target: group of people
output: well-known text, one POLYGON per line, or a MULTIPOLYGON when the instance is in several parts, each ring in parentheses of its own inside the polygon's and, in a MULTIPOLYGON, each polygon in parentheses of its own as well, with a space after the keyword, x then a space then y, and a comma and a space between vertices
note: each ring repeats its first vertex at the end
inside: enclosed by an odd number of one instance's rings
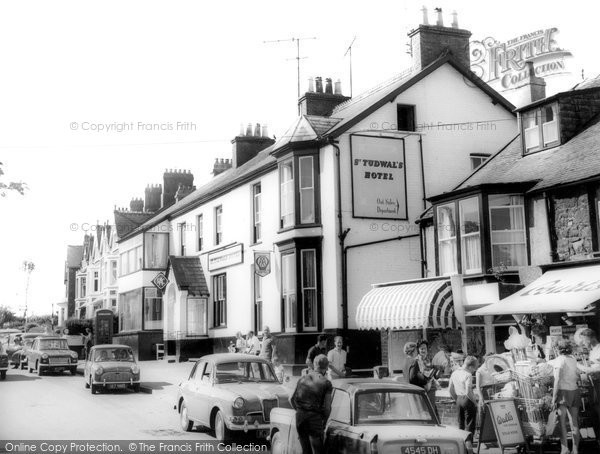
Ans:
POLYGON ((269 327, 265 326, 263 329, 263 335, 261 341, 251 329, 245 338, 242 333, 238 331, 235 342, 231 340, 228 351, 232 353, 242 353, 256 355, 269 361, 276 366, 279 364, 275 343, 269 327))

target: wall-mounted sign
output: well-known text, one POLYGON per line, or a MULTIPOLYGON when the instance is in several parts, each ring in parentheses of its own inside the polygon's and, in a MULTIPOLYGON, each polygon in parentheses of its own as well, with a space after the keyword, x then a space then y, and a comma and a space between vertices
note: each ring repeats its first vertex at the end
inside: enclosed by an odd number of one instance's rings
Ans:
POLYGON ((360 218, 369 218, 403 220, 407 220, 407 204, 404 139, 358 135, 351 135, 351 142, 353 213, 353 217, 360 218))
POLYGON ((471 70, 486 82, 499 91, 517 88, 527 83, 529 75, 525 61, 533 61, 535 76, 544 77, 566 73, 565 58, 572 56, 571 52, 560 48, 556 41, 557 27, 548 29, 534 31, 501 43, 492 37, 488 37, 481 41, 474 41, 470 43, 471 60, 471 70))
POLYGON ((254 255, 255 273, 259 276, 264 277, 271 273, 271 268, 270 251, 254 251, 254 255))
POLYGON ((237 244, 208 254, 208 270, 212 271, 241 263, 243 263, 243 244, 237 244))
POLYGON ((169 280, 163 272, 159 272, 152 280, 151 282, 156 288, 162 292, 166 287, 169 282, 169 280))

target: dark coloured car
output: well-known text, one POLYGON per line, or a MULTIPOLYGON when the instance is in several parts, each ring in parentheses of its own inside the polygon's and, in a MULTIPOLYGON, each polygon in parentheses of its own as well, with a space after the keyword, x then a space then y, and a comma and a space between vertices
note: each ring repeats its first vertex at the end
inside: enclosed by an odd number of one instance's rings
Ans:
POLYGON ((8 356, 6 352, 5 348, 3 344, 0 344, 0 379, 3 380, 7 377, 6 376, 8 368, 8 356))
MULTIPOLYGON (((472 454, 471 433, 456 428, 440 425, 437 417, 423 389, 412 385, 402 384, 390 379, 372 379, 341 379, 332 381, 334 389, 331 398, 331 411, 324 430, 325 452, 330 453, 459 454, 472 454)), ((298 454, 302 453, 296 429, 295 410, 276 408, 271 412, 271 445, 273 454, 298 454)))
POLYGON ((85 364, 84 375, 85 387, 91 389, 91 393, 94 394, 101 389, 129 388, 136 392, 140 392, 140 369, 136 362, 132 349, 128 346, 124 345, 110 344, 102 344, 91 348, 85 364))
POLYGON ((40 376, 49 371, 60 372, 68 369, 72 375, 76 374, 78 357, 77 353, 69 349, 66 338, 60 337, 52 337, 36 337, 31 347, 26 351, 27 361, 27 366, 30 373, 35 370, 40 376))

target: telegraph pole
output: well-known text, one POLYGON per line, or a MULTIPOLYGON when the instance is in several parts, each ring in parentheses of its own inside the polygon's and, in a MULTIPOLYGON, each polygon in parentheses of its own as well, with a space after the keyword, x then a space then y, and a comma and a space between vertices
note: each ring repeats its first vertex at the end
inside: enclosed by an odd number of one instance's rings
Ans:
POLYGON ((350 90, 350 97, 352 97, 352 85, 353 87, 352 78, 352 47, 356 39, 355 35, 352 41, 346 51, 344 55, 344 56, 349 55, 349 70, 350 90))
POLYGON ((300 38, 296 37, 292 37, 294 38, 275 40, 263 41, 264 44, 271 43, 294 42, 296 43, 297 56, 294 58, 297 62, 297 95, 300 99, 300 60, 307 57, 300 57, 300 41, 309 40, 316 40, 316 37, 304 37, 300 38))

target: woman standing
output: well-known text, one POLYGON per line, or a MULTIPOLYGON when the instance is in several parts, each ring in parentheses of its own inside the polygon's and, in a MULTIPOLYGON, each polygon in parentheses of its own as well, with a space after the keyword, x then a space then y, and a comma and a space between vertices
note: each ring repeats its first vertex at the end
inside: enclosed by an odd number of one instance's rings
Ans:
POLYGON ((241 331, 236 332, 236 338, 235 351, 239 353, 243 353, 246 351, 247 345, 246 340, 243 336, 241 331))
POLYGON ((404 346, 403 350, 406 357, 405 360, 403 370, 403 375, 407 383, 410 383, 410 379, 409 375, 411 366, 415 360, 417 352, 417 344, 414 342, 407 342, 404 346))
POLYGON ((422 340, 417 344, 418 354, 409 369, 409 383, 422 387, 426 392, 433 407, 437 415, 437 410, 435 402, 435 393, 437 388, 436 381, 434 376, 435 372, 428 354, 428 341, 422 340))
POLYGON ((554 368, 554 384, 552 401, 553 407, 558 409, 560 421, 560 432, 561 454, 567 454, 570 452, 568 448, 566 418, 568 416, 573 438, 572 454, 577 454, 580 437, 578 424, 579 408, 581 401, 580 391, 577 383, 579 378, 576 359, 572 355, 572 347, 570 342, 566 340, 562 340, 558 342, 557 347, 559 355, 553 362, 554 368))

